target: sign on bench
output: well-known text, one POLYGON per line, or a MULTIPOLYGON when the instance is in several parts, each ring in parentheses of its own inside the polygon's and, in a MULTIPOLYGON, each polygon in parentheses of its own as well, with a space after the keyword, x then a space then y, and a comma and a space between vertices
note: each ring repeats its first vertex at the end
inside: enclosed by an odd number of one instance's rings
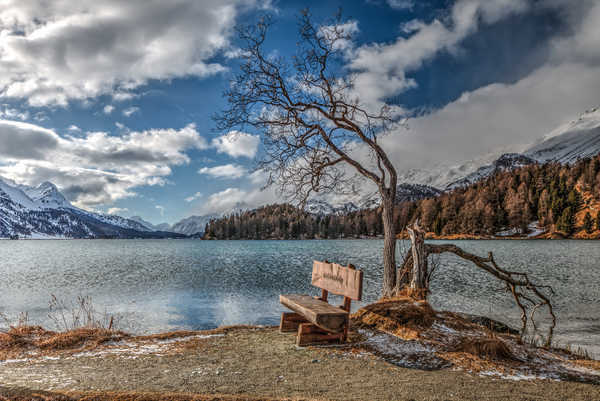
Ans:
POLYGON ((311 283, 322 290, 320 297, 312 297, 308 295, 280 295, 280 302, 295 313, 284 312, 281 317, 280 332, 286 332, 297 331, 297 345, 302 345, 346 340, 349 327, 349 314, 351 306, 351 300, 361 300, 362 292, 363 273, 350 264, 346 267, 334 263, 314 261, 313 266, 311 283), (336 306, 332 305, 327 302, 329 293, 344 296, 344 305, 336 306))

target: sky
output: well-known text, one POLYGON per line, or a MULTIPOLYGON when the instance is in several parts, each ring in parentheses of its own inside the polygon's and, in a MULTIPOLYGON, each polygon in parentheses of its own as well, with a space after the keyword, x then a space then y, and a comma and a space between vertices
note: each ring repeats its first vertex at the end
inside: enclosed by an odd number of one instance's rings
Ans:
POLYGON ((296 53, 298 14, 308 6, 315 21, 326 24, 341 6, 343 22, 353 37, 346 50, 344 71, 356 75, 354 91, 365 104, 376 106, 386 103, 397 106, 407 117, 406 124, 387 135, 382 142, 399 171, 457 164, 486 155, 521 149, 559 125, 600 104, 600 8, 598 0, 358 0, 354 1, 164 0, 0 0, 0 176, 28 186, 51 180, 76 207, 129 217, 136 214, 153 223, 175 222, 185 217, 224 212, 239 204, 248 207, 283 201, 272 189, 263 190, 264 176, 253 170, 261 153, 261 132, 217 131, 212 116, 227 107, 223 94, 239 66, 239 46, 235 26, 255 23, 263 14, 271 14, 275 21, 266 44, 269 53, 289 57, 296 53))

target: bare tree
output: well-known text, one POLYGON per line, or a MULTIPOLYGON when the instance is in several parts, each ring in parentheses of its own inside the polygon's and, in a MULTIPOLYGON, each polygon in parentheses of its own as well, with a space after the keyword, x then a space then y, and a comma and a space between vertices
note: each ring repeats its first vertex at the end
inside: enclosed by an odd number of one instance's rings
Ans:
POLYGON ((382 217, 384 229, 384 267, 383 296, 393 295, 396 277, 396 229, 393 215, 397 182, 397 172, 379 140, 394 122, 389 107, 384 106, 374 113, 352 95, 352 75, 344 70, 344 52, 351 40, 350 33, 344 28, 340 14, 328 25, 315 26, 308 12, 303 11, 299 21, 299 40, 295 56, 289 59, 269 54, 265 48, 265 40, 272 23, 269 17, 262 18, 258 24, 239 28, 239 37, 243 43, 241 67, 225 94, 229 105, 216 119, 218 130, 230 130, 249 126, 264 134, 264 153, 258 168, 268 173, 268 185, 277 185, 283 194, 297 203, 304 204, 313 193, 354 191, 357 177, 364 177, 376 184, 381 199, 382 217), (353 155, 353 150, 359 143, 369 150, 371 162, 365 162, 353 155))

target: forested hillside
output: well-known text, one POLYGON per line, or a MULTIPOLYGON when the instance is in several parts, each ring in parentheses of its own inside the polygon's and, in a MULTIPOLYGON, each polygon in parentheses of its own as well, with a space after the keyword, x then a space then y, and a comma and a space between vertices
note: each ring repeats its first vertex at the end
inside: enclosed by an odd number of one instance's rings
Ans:
MULTIPOLYGON (((403 202, 396 205, 395 214, 400 232, 408 224, 418 218, 422 227, 431 232, 430 236, 453 236, 457 235, 489 237, 494 236, 535 235, 539 237, 563 237, 600 238, 600 156, 581 160, 571 165, 562 165, 558 163, 534 164, 511 171, 497 173, 475 184, 446 193, 436 197, 413 202, 403 202)), ((357 211, 342 216, 330 215, 323 216, 313 215, 290 205, 272 205, 211 221, 207 226, 205 238, 222 239, 301 239, 324 238, 352 238, 382 235, 382 226, 379 209, 357 211)))

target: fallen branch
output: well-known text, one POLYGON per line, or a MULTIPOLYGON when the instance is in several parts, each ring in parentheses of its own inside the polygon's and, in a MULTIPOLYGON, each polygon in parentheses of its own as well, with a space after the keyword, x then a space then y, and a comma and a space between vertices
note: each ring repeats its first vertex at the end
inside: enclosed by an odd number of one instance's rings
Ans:
POLYGON ((549 286, 537 284, 532 281, 527 273, 506 270, 501 268, 495 261, 491 251, 486 258, 468 252, 453 244, 426 244, 421 240, 423 232, 416 221, 409 231, 412 243, 411 249, 407 253, 402 265, 397 271, 397 281, 396 294, 412 296, 421 299, 426 299, 429 292, 429 282, 435 266, 431 270, 428 265, 428 259, 430 255, 447 253, 451 253, 471 262, 503 282, 507 291, 511 293, 517 305, 521 311, 521 337, 526 333, 528 324, 530 321, 535 332, 538 327, 535 320, 535 314, 539 308, 547 307, 552 320, 548 333, 545 345, 550 346, 556 322, 556 318, 549 297, 545 292, 554 295, 553 289, 549 286))
POLYGON ((436 245, 438 244, 425 244, 426 255, 446 253, 452 253, 466 260, 469 260, 477 266, 491 274, 505 283, 507 291, 511 292, 517 304, 521 311, 521 337, 526 331, 528 322, 531 321, 535 331, 537 327, 534 316, 536 311, 541 307, 547 306, 552 322, 548 330, 548 334, 546 342, 546 346, 550 345, 556 323, 556 317, 554 313, 552 305, 547 295, 542 292, 546 289, 550 294, 554 294, 553 290, 550 286, 537 284, 531 281, 527 273, 506 270, 498 266, 493 257, 492 252, 489 252, 487 259, 465 251, 456 245, 450 244, 436 245), (528 308, 530 309, 529 317, 527 312, 528 308))

